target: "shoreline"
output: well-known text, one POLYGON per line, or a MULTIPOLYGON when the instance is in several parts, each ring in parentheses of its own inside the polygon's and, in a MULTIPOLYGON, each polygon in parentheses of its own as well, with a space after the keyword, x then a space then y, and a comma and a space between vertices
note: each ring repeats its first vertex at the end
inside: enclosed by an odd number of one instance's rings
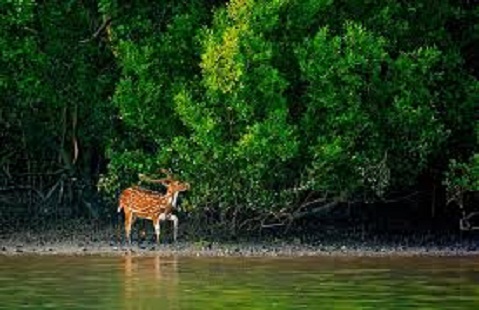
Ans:
POLYGON ((362 244, 357 246, 339 246, 333 245, 315 246, 304 244, 245 243, 217 243, 203 246, 193 242, 180 242, 176 244, 164 244, 156 245, 152 243, 142 244, 134 244, 130 247, 104 242, 94 242, 87 244, 78 244, 62 241, 47 243, 41 245, 20 243, 2 242, 0 246, 0 256, 16 256, 20 255, 39 256, 89 256, 93 255, 104 256, 123 256, 128 254, 136 256, 185 257, 262 257, 266 258, 283 257, 416 257, 420 256, 441 257, 462 257, 479 256, 479 249, 462 246, 387 246, 362 244))

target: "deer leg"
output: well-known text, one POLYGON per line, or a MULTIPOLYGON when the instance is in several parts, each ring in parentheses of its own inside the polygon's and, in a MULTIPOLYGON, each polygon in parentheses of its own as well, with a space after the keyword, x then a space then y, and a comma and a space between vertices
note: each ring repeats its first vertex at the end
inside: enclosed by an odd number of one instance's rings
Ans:
POLYGON ((173 222, 173 237, 175 244, 177 240, 177 238, 178 227, 179 221, 177 215, 171 214, 170 213, 169 220, 173 222))
POLYGON ((145 241, 146 237, 146 225, 145 220, 141 221, 143 222, 142 224, 142 228, 143 229, 139 230, 139 240, 144 241, 145 241))
POLYGON ((158 244, 160 243, 160 238, 159 240, 160 234, 160 220, 159 218, 153 221, 155 232, 157 245, 158 244))
POLYGON ((125 212, 125 232, 128 245, 131 245, 131 231, 133 215, 131 212, 125 212))
MULTIPOLYGON (((136 232, 136 236, 138 240, 138 243, 140 243, 145 240, 146 231, 145 226, 145 221, 143 218, 140 222, 140 226, 136 232)), ((136 217, 133 217, 133 220, 136 221, 136 217)))
MULTIPOLYGON (((165 221, 167 218, 165 213, 161 213, 158 218, 157 220, 158 222, 158 231, 160 231, 160 221, 165 221)), ((159 244, 159 239, 158 242, 159 244)))

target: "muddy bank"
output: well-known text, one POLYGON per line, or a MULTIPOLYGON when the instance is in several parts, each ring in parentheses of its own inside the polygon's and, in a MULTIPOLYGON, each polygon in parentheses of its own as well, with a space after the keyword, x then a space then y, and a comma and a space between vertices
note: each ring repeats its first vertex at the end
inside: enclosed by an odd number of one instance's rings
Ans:
POLYGON ((307 237, 272 238, 268 237, 245 240, 220 240, 213 238, 193 236, 183 233, 176 244, 172 243, 169 230, 162 233, 162 243, 158 245, 153 239, 151 232, 147 232, 147 240, 138 240, 138 233, 133 232, 133 242, 131 247, 126 246, 121 230, 116 226, 88 225, 63 225, 47 229, 31 228, 0 233, 0 255, 124 255, 129 252, 135 255, 186 256, 192 257, 201 256, 233 256, 256 257, 305 256, 447 256, 462 256, 479 255, 479 238, 472 234, 448 233, 384 234, 360 234, 354 230, 342 231, 328 231, 318 232, 307 237))
POLYGON ((150 244, 134 245, 130 247, 99 242, 87 244, 81 244, 58 242, 41 245, 5 243, 1 246, 0 255, 94 255, 121 256, 129 253, 134 255, 147 256, 212 257, 280 257, 323 256, 357 256, 362 257, 385 256, 479 256, 479 250, 465 247, 405 247, 360 245, 351 247, 330 245, 320 246, 282 244, 236 243, 213 244, 205 246, 196 243, 180 242, 175 245, 160 245, 150 244))

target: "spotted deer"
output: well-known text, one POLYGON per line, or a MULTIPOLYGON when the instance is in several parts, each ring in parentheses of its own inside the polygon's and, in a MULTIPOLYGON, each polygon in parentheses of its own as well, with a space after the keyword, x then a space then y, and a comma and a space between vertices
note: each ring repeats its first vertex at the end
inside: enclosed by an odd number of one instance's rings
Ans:
POLYGON ((130 187, 124 190, 120 193, 118 212, 124 211, 125 218, 124 222, 125 228, 125 232, 128 244, 131 244, 131 228, 136 218, 144 218, 152 221, 155 231, 157 244, 159 243, 160 229, 160 221, 168 220, 173 222, 174 230, 174 240, 176 243, 178 226, 179 221, 176 215, 171 213, 176 206, 179 193, 190 189, 190 185, 174 179, 168 171, 162 169, 161 171, 167 175, 167 177, 159 180, 154 180, 140 174, 140 179, 144 179, 150 182, 159 183, 167 187, 166 195, 158 192, 145 189, 135 186, 130 187))

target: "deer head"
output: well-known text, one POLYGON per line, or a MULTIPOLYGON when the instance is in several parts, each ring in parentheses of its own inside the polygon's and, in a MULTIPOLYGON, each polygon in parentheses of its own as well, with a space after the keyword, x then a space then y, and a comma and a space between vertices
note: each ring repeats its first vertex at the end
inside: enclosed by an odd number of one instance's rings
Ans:
POLYGON ((168 176, 164 179, 160 179, 161 184, 162 184, 168 187, 168 191, 173 192, 182 192, 190 189, 190 184, 185 182, 181 182, 176 179, 171 172, 165 169, 161 169, 160 171, 168 176))
POLYGON ((138 175, 140 180, 144 180, 149 182, 152 183, 159 183, 167 187, 169 192, 180 192, 185 191, 190 189, 190 187, 189 183, 183 182, 178 181, 169 170, 163 168, 159 170, 161 173, 166 174, 166 178, 158 179, 152 179, 144 174, 140 174, 138 175))

